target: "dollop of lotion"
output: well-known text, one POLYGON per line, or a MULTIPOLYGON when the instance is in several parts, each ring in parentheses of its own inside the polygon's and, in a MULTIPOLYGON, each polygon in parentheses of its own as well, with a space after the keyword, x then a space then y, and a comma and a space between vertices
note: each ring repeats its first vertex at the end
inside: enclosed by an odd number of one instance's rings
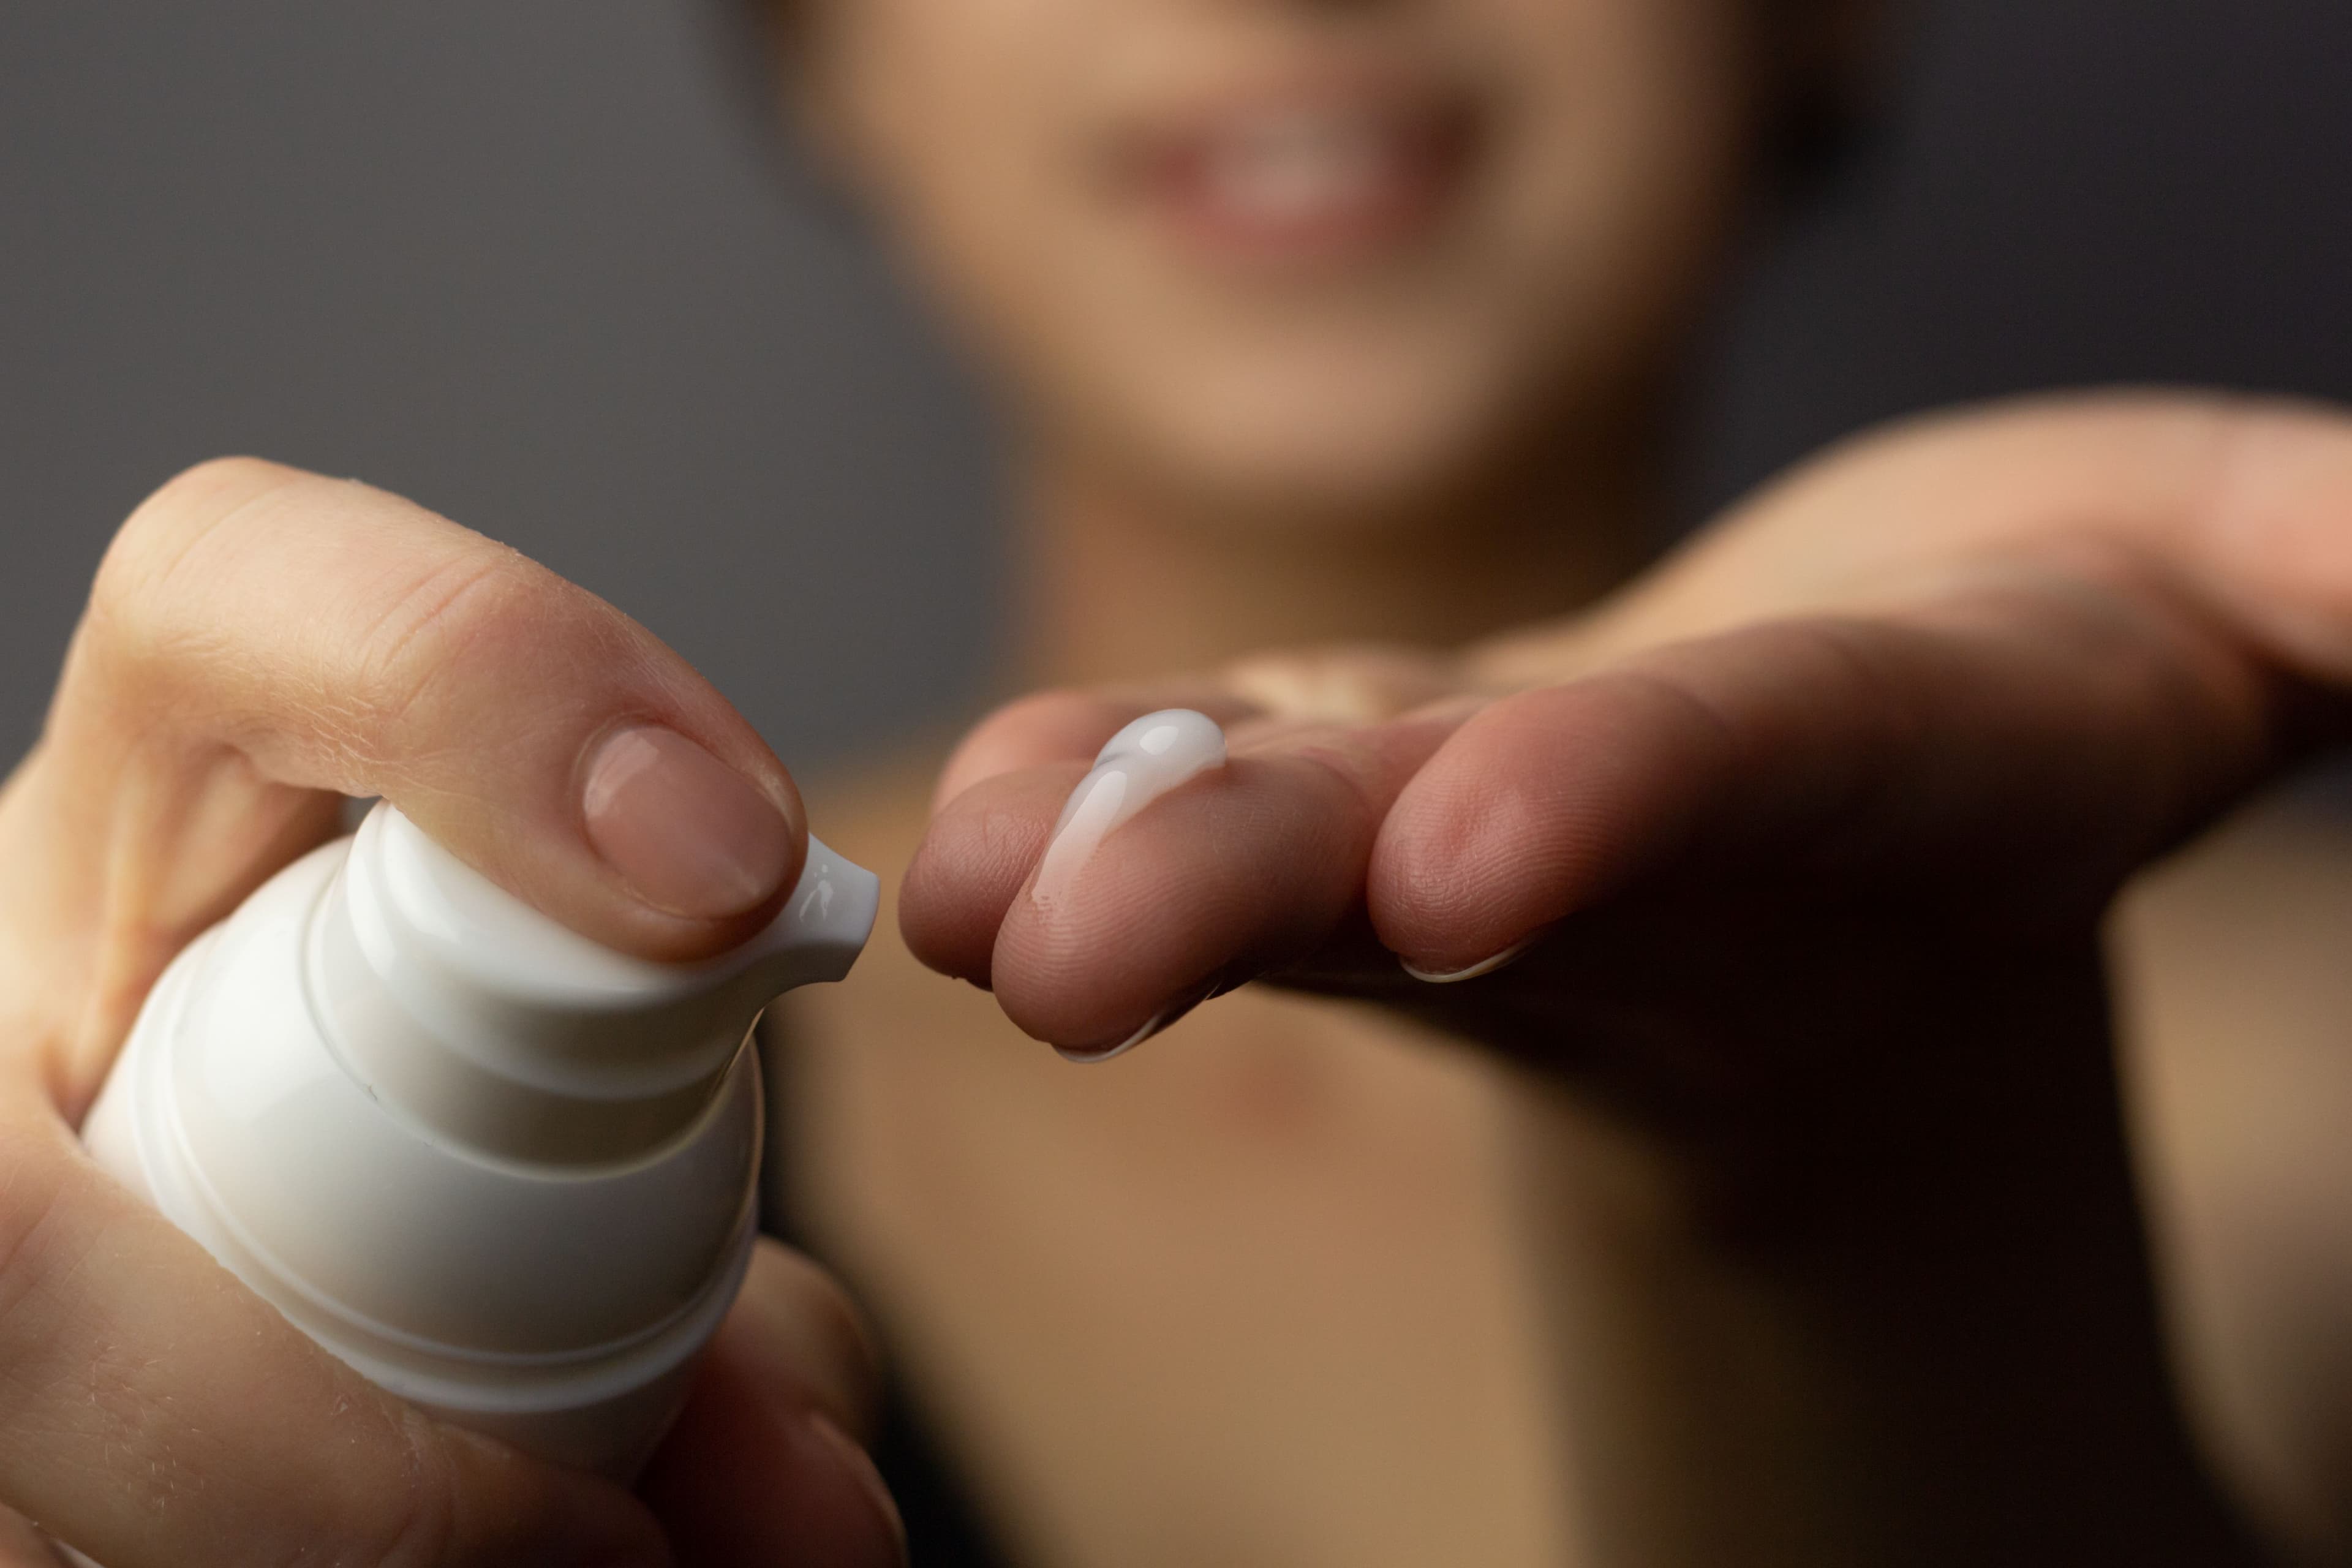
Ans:
POLYGON ((1195 710, 1174 709, 1150 713, 1121 729, 1099 752, 1092 769, 1073 792, 1059 818, 1033 885, 1032 897, 1040 907, 1053 908, 1064 899, 1072 881, 1108 834, 1162 795, 1204 772, 1223 766, 1227 755, 1224 733, 1213 720, 1195 710))

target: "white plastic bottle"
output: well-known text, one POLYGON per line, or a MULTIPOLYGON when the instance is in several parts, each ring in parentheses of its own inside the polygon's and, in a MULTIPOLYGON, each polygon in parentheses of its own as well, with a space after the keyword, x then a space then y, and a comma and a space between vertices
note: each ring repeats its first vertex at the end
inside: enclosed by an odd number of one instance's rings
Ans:
POLYGON ((759 1012, 783 989, 845 975, 871 930, 877 879, 812 840, 803 878, 772 925, 744 947, 703 963, 654 964, 602 948, 541 915, 456 859, 388 805, 377 805, 356 833, 292 864, 174 961, 154 990, 84 1129, 92 1153, 323 1346, 381 1385, 455 1422, 508 1438, 541 1456, 626 1480, 636 1472, 677 1412, 696 1358, 736 1295, 754 1237, 762 1107, 756 1056, 743 1046, 759 1012))

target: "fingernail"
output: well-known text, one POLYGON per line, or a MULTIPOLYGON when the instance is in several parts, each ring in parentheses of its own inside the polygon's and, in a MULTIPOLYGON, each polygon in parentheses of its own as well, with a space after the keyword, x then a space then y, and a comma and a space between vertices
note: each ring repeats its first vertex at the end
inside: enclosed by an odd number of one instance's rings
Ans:
POLYGON ((882 1527, 877 1539, 887 1543, 887 1555, 874 1560, 903 1567, 909 1558, 904 1522, 883 1479, 867 1453, 822 1413, 810 1413, 807 1423, 822 1445, 832 1451, 871 1503, 882 1527))
POLYGON ((594 848, 642 900, 678 916, 709 920, 743 912, 776 894, 790 867, 793 847, 790 826, 779 809, 744 776, 675 730, 638 725, 615 732, 604 741, 586 768, 583 802, 587 836, 594 848))
POLYGON ((1484 960, 1465 967, 1451 970, 1429 970, 1417 967, 1409 961, 1400 959, 1400 963, 1407 974, 1416 980, 1433 984, 1451 984, 1475 979, 1507 967, 1523 956, 1535 943, 1537 938, 1529 937, 1484 960))
POLYGON ((1079 1065, 1097 1065, 1120 1057, 1178 1022, 1201 1005, 1223 992, 1223 983, 1213 982, 1206 985, 1182 994, 1161 1008, 1136 1031, 1111 1047, 1088 1049, 1055 1047, 1065 1059, 1079 1065))

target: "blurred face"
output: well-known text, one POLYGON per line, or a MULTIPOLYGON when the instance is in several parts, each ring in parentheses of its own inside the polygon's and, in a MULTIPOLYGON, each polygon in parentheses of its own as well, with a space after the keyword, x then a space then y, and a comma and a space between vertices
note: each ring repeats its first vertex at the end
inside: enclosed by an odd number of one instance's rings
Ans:
POLYGON ((1755 99, 1757 0, 809 0, 791 58, 818 134, 989 361, 1007 375, 1033 437, 1099 472, 1223 508, 1348 514, 1465 482, 1535 443, 1602 426, 1672 345, 1712 267, 1745 166, 1755 99))

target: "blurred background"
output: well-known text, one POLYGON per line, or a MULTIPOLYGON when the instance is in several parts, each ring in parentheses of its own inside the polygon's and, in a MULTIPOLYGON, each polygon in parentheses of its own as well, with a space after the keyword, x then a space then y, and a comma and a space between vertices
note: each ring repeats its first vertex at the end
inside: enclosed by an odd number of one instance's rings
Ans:
MULTIPOLYGON (((982 699, 1001 617, 985 414, 845 217, 777 157, 702 8, 680 0, 416 0, 349 6, 273 0, 33 0, 0 8, 0 753, 28 742, 91 566, 119 519, 170 472, 206 455, 244 450, 395 489, 510 542, 619 603, 705 668, 795 766, 818 764, 881 732, 950 717, 982 699)), ((1926 6, 1869 146, 1766 235, 1691 382, 1686 513, 1695 517, 1826 439, 1896 412, 2024 387, 2150 377, 2352 397, 2352 8, 2339 0, 1953 0, 1926 6)))
MULTIPOLYGON (((985 700, 1010 613, 988 411, 856 224, 789 154, 715 0, 16 0, 0 6, 0 765, 30 742, 91 571, 109 535, 144 493, 190 462, 236 450, 371 480, 505 540, 626 608, 708 671, 794 768, 815 769, 895 732, 951 721, 985 700)), ((2211 384, 2352 400, 2352 6, 2344 0, 1920 0, 1865 139, 1759 232, 1685 380, 1679 515, 1689 523, 1827 440, 1902 412, 2030 388, 2125 381, 2211 384)), ((947 1531, 928 1522, 901 1433, 883 1455, 921 1543, 947 1531)))

